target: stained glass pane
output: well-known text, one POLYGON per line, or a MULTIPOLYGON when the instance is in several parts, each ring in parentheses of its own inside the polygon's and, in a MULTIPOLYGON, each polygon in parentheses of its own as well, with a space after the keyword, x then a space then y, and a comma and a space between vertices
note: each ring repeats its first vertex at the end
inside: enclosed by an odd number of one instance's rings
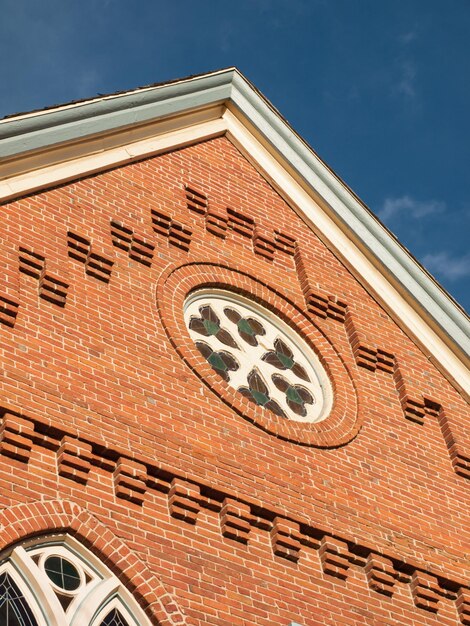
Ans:
POLYGON ((279 416, 301 422, 317 422, 326 418, 332 407, 332 388, 326 372, 313 350, 289 325, 256 302, 238 294, 217 290, 203 289, 190 295, 185 303, 185 318, 191 337, 214 370, 233 388, 250 401, 279 416), (205 338, 204 345, 200 340, 202 334, 205 338))
POLYGON ((127 622, 122 616, 117 609, 113 609, 104 619, 99 626, 128 626, 127 622))
POLYGON ((17 586, 8 574, 6 573, 0 575, 0 626, 39 626, 30 609, 25 598, 17 586))
POLYGON ((74 565, 64 558, 57 556, 52 556, 46 559, 44 568, 46 573, 52 582, 59 587, 67 591, 71 591, 77 589, 80 585, 81 579, 78 571, 74 565))

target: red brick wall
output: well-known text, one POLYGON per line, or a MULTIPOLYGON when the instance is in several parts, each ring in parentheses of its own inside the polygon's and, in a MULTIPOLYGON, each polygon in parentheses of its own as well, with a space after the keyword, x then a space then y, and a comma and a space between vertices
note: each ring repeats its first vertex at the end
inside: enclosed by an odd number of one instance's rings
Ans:
POLYGON ((4 271, 0 283, 1 411, 0 504, 4 509, 0 549, 28 535, 65 527, 109 561, 157 623, 207 624, 259 625, 378 624, 470 624, 468 490, 470 455, 468 443, 468 406, 419 348, 405 335, 338 259, 224 137, 88 178, 11 203, 2 209, 0 232, 4 271), (284 426, 235 396, 200 357, 184 331, 181 306, 187 291, 199 284, 227 285, 255 298, 290 322, 315 347, 333 379, 337 401, 332 419, 311 427, 284 426), (39 512, 37 501, 53 501, 47 513, 39 512), (124 568, 121 555, 125 549, 132 563, 124 568), (141 578, 158 577, 144 588, 141 578), (102 530, 86 538, 94 526, 102 530))

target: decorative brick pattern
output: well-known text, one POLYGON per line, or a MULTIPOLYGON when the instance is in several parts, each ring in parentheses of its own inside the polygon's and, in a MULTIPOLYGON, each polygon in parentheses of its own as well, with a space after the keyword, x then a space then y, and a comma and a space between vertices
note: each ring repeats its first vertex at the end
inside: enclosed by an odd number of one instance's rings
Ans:
POLYGON ((275 555, 282 557, 294 562, 298 561, 300 557, 300 550, 301 546, 300 541, 300 529, 299 524, 290 520, 279 517, 275 517, 271 534, 272 549, 275 555))
POLYGON ((30 276, 38 280, 40 280, 45 271, 45 257, 20 245, 19 252, 19 268, 21 272, 30 276))
POLYGON ((67 234, 68 254, 70 257, 84 264, 86 273, 91 276, 108 284, 111 277, 112 268, 114 264, 113 258, 114 254, 111 250, 106 250, 96 251, 92 246, 90 240, 70 231, 67 234))
POLYGON ((0 454, 27 463, 30 457, 32 446, 32 438, 34 431, 34 427, 32 422, 17 414, 6 411, 3 413, 2 422, 0 426, 0 454))
POLYGON ((437 415, 438 422, 447 447, 453 468, 456 473, 466 479, 470 479, 470 455, 465 446, 461 441, 456 431, 455 424, 456 420, 449 409, 436 405, 438 410, 437 415))
POLYGON ((274 258, 275 252, 277 248, 275 241, 268 237, 257 225, 254 231, 253 244, 253 248, 255 253, 263 257, 268 260, 272 261, 274 258))
POLYGON ((228 217, 228 226, 232 231, 241 235, 244 237, 251 239, 253 238, 255 230, 255 223, 253 218, 249 217, 234 209, 228 207, 227 211, 228 217))
POLYGON ((460 587, 457 593, 456 602, 456 607, 460 622, 466 626, 470 626, 470 588, 464 587, 460 587))
MULTIPOLYGON (((2 210, 0 241, 14 239, 6 251, 12 276, 20 279, 21 289, 0 291, 19 306, 15 326, 0 324, 2 352, 0 391, 27 425, 2 427, 0 466, 0 549, 36 533, 71 532, 106 560, 155 623, 170 626, 183 622, 183 611, 193 626, 245 622, 259 626, 283 626, 291 622, 359 625, 395 620, 411 626, 449 626, 468 622, 467 506, 463 476, 468 476, 468 407, 426 352, 410 339, 346 267, 237 151, 225 136, 86 177, 18 200, 2 210), (310 425, 271 419, 267 412, 229 389, 190 342, 180 319, 186 295, 201 287, 229 289, 265 305, 303 335, 319 355, 333 382, 334 407, 326 421, 310 425), (65 309, 37 303, 37 288, 42 270, 72 284, 65 309), (438 613, 420 607, 424 584, 413 602, 410 586, 415 569, 437 580, 438 613), (98 252, 111 261, 122 254, 118 281, 108 286, 80 273, 92 271, 92 259, 98 252), (401 418, 400 400, 391 366, 391 354, 405 382, 405 393, 424 413, 423 426, 401 418), (130 245, 137 231, 144 243, 156 244, 151 266, 128 261, 130 245), (187 224, 194 231, 188 256, 168 243, 173 223, 187 224), (110 244, 110 220, 116 218, 132 233, 128 250, 110 244), (276 244, 272 262, 253 252, 255 231, 276 244), (204 193, 197 210, 188 208, 184 182, 195 179, 204 193), (353 351, 343 322, 349 308, 359 335, 353 351), (301 251, 307 269, 303 286, 296 277, 295 251, 301 251), (18 240, 29 254, 23 254, 28 274, 18 271, 18 240), (228 219, 227 207, 236 207, 252 221, 228 219), (66 248, 65 228, 78 235, 66 248), (154 582, 162 574, 172 594, 154 582), (154 230, 145 231, 152 210, 154 230), (369 367, 355 367, 356 357, 369 367), (179 602, 182 612, 171 612, 179 602)), ((98 260, 96 271, 107 281, 111 275, 98 260)))
POLYGON ((213 209, 208 209, 206 216, 206 227, 207 231, 216 236, 221 238, 225 238, 227 234, 228 225, 228 221, 227 216, 219 212, 214 211, 213 209))
POLYGON ((299 245, 295 249, 294 260, 299 281, 304 297, 308 311, 313 314, 325 319, 328 317, 341 322, 345 321, 347 309, 347 305, 334 296, 324 294, 320 294, 318 290, 311 287, 305 263, 299 245))
POLYGON ((347 574, 350 564, 348 559, 349 551, 347 543, 333 537, 324 536, 321 541, 319 552, 323 572, 328 575, 343 579, 347 579, 347 574))
POLYGON ((374 346, 373 340, 364 333, 358 330, 358 326, 355 322, 354 316, 349 309, 345 318, 346 326, 346 330, 356 362, 360 366, 370 370, 370 371, 381 370, 392 375, 395 368, 395 355, 390 351, 374 346))
POLYGON ((189 183, 185 186, 186 200, 188 209, 189 209, 199 214, 204 215, 206 214, 208 207, 208 201, 207 197, 204 192, 199 189, 193 183, 189 183))
POLYGON ((199 487, 192 483, 174 477, 172 481, 169 493, 169 508, 171 516, 191 524, 195 524, 200 510, 200 494, 199 487))
POLYGON ((426 401, 420 392, 410 381, 410 377, 403 374, 403 365, 397 362, 394 371, 394 379, 399 398, 405 418, 422 425, 424 421, 426 413, 426 401))
POLYGON ((439 607, 440 591, 436 577, 417 570, 413 574, 411 580, 411 590, 414 603, 419 608, 432 612, 437 612, 439 607))
POLYGON ((147 487, 146 488, 147 473, 146 466, 140 463, 121 457, 118 461, 114 473, 114 478, 115 492, 117 497, 123 499, 128 500, 137 504, 142 504, 147 487))
POLYGON ((365 571, 369 585, 373 590, 378 592, 387 596, 392 596, 396 580, 396 573, 393 564, 391 560, 378 554, 370 553, 367 559, 365 567, 365 571))
POLYGON ((185 251, 189 251, 190 243, 191 243, 192 231, 186 226, 173 220, 168 216, 152 208, 152 225, 155 232, 167 238, 170 244, 179 248, 185 251))
POLYGON ((138 235, 131 229, 126 227, 117 221, 115 220, 111 220, 111 233, 113 245, 127 252, 130 258, 139 262, 147 266, 151 265, 155 247, 154 245, 146 241, 142 236, 138 235))
POLYGON ((91 466, 92 452, 92 446, 76 438, 68 436, 64 436, 57 454, 58 472, 60 476, 70 479, 82 484, 86 484, 87 482, 91 466))
POLYGON ((248 540, 251 527, 251 511, 249 506, 232 498, 226 497, 223 502, 222 508, 220 513, 221 529, 223 536, 246 544, 248 540))
POLYGON ((277 229, 274 229, 274 241, 277 249, 282 252, 290 256, 294 256, 295 251, 296 247, 296 239, 288 235, 277 229))
POLYGON ((0 237, 0 323, 8 327, 13 327, 15 323, 19 307, 19 277, 17 263, 17 252, 14 246, 9 245, 7 241, 2 241, 0 237))
MULTIPOLYGON (((147 477, 147 464, 139 461, 121 457, 116 465, 109 462, 116 456, 115 450, 107 449, 105 443, 96 441, 96 449, 105 456, 91 454, 91 445, 69 434, 61 434, 56 428, 51 431, 44 427, 46 422, 20 416, 11 409, 5 409, 5 415, 10 421, 9 432, 24 432, 27 448, 19 452, 29 458, 32 444, 42 444, 49 449, 58 449, 58 474, 83 484, 87 482, 89 465, 113 472, 115 491, 118 497, 142 504, 146 489, 153 488, 159 493, 169 491, 169 504, 171 516, 195 525, 201 508, 220 511, 220 525, 223 537, 247 545, 252 526, 269 533, 274 555, 297 562, 303 545, 317 550, 324 573, 342 579, 346 578, 350 567, 363 567, 370 588, 383 595, 392 597, 396 581, 407 584, 412 583, 412 592, 417 607, 435 612, 440 598, 455 600, 457 609, 465 621, 468 610, 468 589, 464 587, 457 593, 448 590, 458 588, 457 583, 440 575, 440 580, 434 575, 419 569, 410 574, 399 573, 410 568, 395 555, 385 555, 371 552, 365 560, 361 555, 367 548, 351 541, 355 549, 351 553, 347 540, 321 534, 320 530, 307 524, 278 515, 272 510, 238 499, 232 494, 217 494, 220 499, 220 508, 214 499, 200 494, 203 486, 176 476, 170 479, 171 472, 166 468, 163 476, 158 481, 147 477)), ((158 476, 157 466, 150 469, 152 476, 158 476)))

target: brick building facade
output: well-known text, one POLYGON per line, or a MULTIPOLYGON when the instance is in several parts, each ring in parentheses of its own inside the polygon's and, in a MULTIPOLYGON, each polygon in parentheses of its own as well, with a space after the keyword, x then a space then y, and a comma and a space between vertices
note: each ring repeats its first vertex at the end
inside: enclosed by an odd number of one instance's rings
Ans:
POLYGON ((468 510, 470 467, 468 327, 468 318, 238 72, 225 71, 7 119, 0 124, 4 157, 1 179, 0 372, 0 616, 6 624, 161 625, 317 626, 322 625, 470 625, 470 532, 468 510), (248 379, 244 387, 233 383, 236 370, 248 379))

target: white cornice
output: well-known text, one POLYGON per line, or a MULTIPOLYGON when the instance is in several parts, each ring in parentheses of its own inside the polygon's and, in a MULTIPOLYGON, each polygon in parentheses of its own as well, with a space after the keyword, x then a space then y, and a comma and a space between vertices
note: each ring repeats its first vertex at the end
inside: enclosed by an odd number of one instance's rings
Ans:
POLYGON ((4 201, 80 176, 226 133, 275 186, 305 220, 336 252, 360 280, 457 386, 469 393, 470 322, 465 314, 357 198, 288 125, 276 111, 236 69, 231 69, 195 78, 98 99, 4 120, 0 124, 0 200, 4 201))

